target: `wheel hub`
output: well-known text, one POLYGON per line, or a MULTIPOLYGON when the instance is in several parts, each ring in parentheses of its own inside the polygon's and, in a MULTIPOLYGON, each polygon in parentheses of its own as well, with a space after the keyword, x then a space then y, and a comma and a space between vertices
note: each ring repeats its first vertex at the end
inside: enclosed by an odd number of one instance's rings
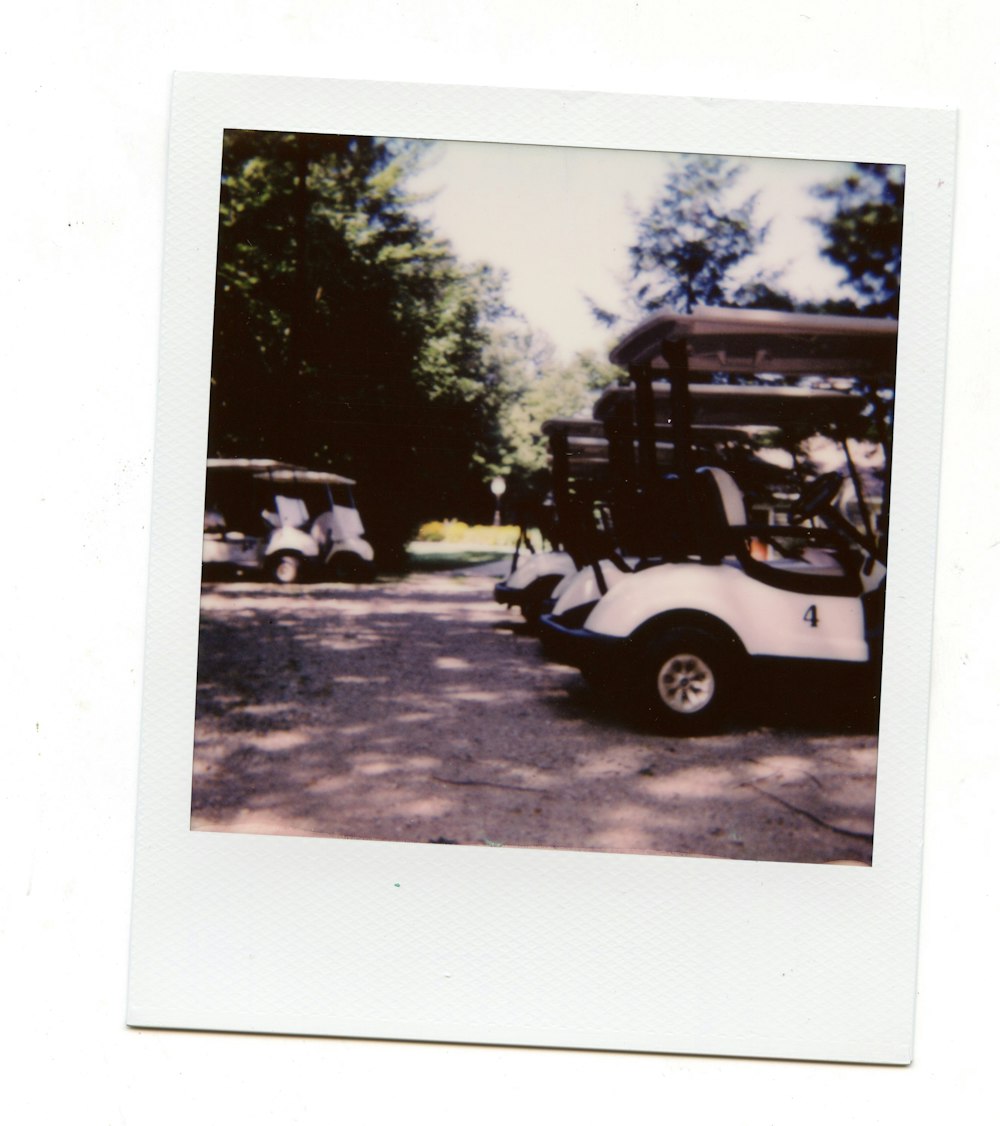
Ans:
POLYGON ((691 714, 699 711, 710 703, 715 691, 715 678, 709 665, 700 657, 694 654, 677 654, 662 664, 658 679, 658 690, 663 703, 672 711, 683 714, 691 714))

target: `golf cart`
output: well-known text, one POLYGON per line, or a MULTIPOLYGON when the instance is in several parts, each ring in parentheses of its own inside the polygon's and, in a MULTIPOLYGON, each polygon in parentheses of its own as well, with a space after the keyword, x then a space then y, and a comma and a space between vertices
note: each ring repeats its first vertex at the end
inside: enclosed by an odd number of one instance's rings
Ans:
MULTIPOLYGON (((867 403, 857 395, 834 390, 768 385, 696 384, 689 387, 691 448, 673 457, 670 468, 694 469, 712 467, 724 470, 739 486, 750 519, 756 526, 782 517, 801 490, 804 472, 793 451, 797 439, 831 428, 841 429, 857 419, 867 403)), ((632 544, 630 566, 622 568, 618 559, 592 559, 556 587, 546 612, 558 601, 561 613, 594 602, 625 575, 661 562, 686 558, 692 536, 690 501, 682 485, 680 471, 664 475, 659 454, 654 464, 645 453, 648 438, 627 445, 613 496, 621 537, 632 544)), ((602 394, 593 411, 610 436, 636 433, 643 404, 635 386, 610 388, 602 394)), ((671 387, 654 383, 647 390, 651 400, 644 406, 655 422, 653 429, 658 449, 675 430, 671 387)), ((762 558, 774 558, 774 548, 755 538, 750 548, 762 558)))
POLYGON ((768 458, 790 425, 796 431, 817 429, 824 423, 858 413, 841 392, 808 391, 795 387, 759 386, 722 387, 696 384, 688 389, 694 421, 690 427, 690 447, 680 457, 672 440, 673 428, 670 387, 652 385, 653 436, 657 452, 654 459, 645 454, 652 438, 637 440, 636 387, 612 387, 601 395, 593 412, 607 433, 609 447, 617 450, 617 467, 610 490, 618 542, 628 545, 609 558, 594 554, 579 561, 579 568, 559 583, 545 606, 545 614, 560 600, 563 610, 595 601, 626 574, 684 555, 691 534, 688 507, 676 471, 677 464, 720 467, 735 478, 756 521, 769 520, 783 496, 790 499, 800 491, 794 456, 787 455, 787 464, 768 458))
MULTIPOLYGON (((519 607, 527 621, 533 623, 554 604, 554 593, 573 580, 580 572, 601 563, 621 573, 628 573, 638 561, 636 545, 644 540, 638 522, 631 518, 636 460, 636 428, 619 413, 601 413, 603 404, 631 390, 623 388, 606 392, 597 403, 594 419, 552 419, 543 424, 542 431, 549 441, 552 490, 543 521, 546 537, 554 546, 550 551, 537 551, 523 526, 509 573, 494 589, 494 599, 504 605, 519 607)), ((715 463, 746 446, 747 428, 703 424, 693 428, 698 458, 715 463)), ((652 451, 657 470, 662 473, 673 467, 674 449, 669 426, 654 426, 652 451)))
POLYGON ((332 473, 310 470, 269 459, 209 459, 207 467, 203 554, 204 571, 263 572, 273 581, 287 585, 309 578, 326 578, 333 581, 363 581, 373 575, 373 550, 364 537, 364 529, 351 492, 354 481, 332 473))
POLYGON ((542 425, 542 433, 549 440, 551 492, 537 521, 552 548, 546 551, 536 550, 526 528, 522 527, 508 575, 494 587, 494 600, 509 607, 519 607, 528 623, 536 622, 556 586, 567 577, 574 575, 589 557, 612 553, 608 511, 610 464, 603 424, 588 419, 550 419, 542 425))
POLYGON ((884 529, 888 506, 889 430, 885 404, 894 384, 896 325, 893 321, 743 310, 703 309, 687 315, 661 314, 642 323, 613 350, 611 360, 629 370, 639 451, 634 508, 641 525, 654 530, 655 555, 626 574, 599 563, 573 580, 541 623, 546 652, 598 681, 615 679, 672 731, 695 732, 717 724, 728 715, 751 662, 771 659, 868 667, 877 672, 880 663, 886 552, 884 529), (692 386, 692 378, 746 379, 767 374, 793 379, 822 375, 845 389, 831 392, 804 386, 779 388, 789 415, 826 408, 848 472, 820 472, 787 508, 786 523, 758 523, 748 517, 743 490, 723 467, 694 464, 691 435, 699 403, 731 404, 734 421, 759 422, 765 388, 714 383, 692 386), (870 412, 884 451, 883 527, 877 529, 848 440, 847 419, 870 412), (658 400, 669 405, 675 452, 675 472, 664 477, 653 458, 658 400), (853 524, 835 504, 849 482, 862 527, 853 524), (668 400, 653 381, 666 378, 669 384, 668 400))

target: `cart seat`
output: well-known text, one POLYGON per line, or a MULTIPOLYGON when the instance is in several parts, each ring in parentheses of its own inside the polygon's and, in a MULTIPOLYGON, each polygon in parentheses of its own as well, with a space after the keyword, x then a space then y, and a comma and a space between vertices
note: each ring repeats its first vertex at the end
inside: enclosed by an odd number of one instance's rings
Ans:
POLYGON ((731 474, 717 467, 700 467, 695 474, 701 528, 702 560, 710 565, 728 561, 739 566, 750 576, 769 585, 801 593, 859 595, 861 588, 858 572, 849 554, 835 539, 821 536, 815 530, 791 526, 773 527, 748 525, 742 492, 731 474), (749 540, 754 537, 765 537, 769 534, 774 538, 798 540, 794 557, 772 559, 766 562, 752 557, 749 540))

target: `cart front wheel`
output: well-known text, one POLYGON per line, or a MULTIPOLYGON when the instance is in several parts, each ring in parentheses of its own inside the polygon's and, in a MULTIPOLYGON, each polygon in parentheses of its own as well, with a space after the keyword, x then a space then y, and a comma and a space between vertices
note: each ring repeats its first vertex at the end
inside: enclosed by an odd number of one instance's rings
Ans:
POLYGON ((280 552, 271 559, 269 567, 272 580, 282 585, 292 584, 298 581, 302 572, 302 557, 292 552, 280 552))

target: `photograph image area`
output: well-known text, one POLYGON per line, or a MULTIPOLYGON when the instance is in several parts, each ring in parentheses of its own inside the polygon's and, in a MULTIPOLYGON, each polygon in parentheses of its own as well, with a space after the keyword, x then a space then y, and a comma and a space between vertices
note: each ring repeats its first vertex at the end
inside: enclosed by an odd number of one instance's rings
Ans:
POLYGON ((227 130, 222 141, 191 812, 193 831, 798 862, 872 865, 905 175, 901 165, 227 130))

